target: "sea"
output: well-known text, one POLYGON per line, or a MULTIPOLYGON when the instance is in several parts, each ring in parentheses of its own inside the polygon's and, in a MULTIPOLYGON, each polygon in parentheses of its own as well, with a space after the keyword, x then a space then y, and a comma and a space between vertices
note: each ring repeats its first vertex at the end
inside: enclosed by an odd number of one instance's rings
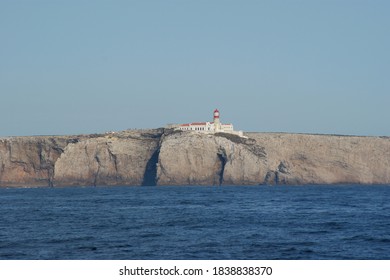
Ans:
POLYGON ((232 259, 247 260, 259 259, 264 260, 326 260, 359 259, 363 260, 390 259, 390 186, 339 185, 325 186, 234 186, 228 187, 208 186, 107 187, 19 188, 0 188, 0 260, 83 260, 147 260, 151 259, 166 260, 202 260, 213 259, 228 260, 232 259))

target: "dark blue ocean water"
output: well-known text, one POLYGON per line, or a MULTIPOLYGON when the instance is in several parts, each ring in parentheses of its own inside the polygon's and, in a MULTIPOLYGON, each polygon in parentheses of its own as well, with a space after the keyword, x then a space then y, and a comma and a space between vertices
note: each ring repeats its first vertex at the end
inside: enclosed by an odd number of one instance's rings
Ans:
POLYGON ((334 186, 238 187, 93 187, 0 189, 0 259, 390 259, 390 186, 334 186))

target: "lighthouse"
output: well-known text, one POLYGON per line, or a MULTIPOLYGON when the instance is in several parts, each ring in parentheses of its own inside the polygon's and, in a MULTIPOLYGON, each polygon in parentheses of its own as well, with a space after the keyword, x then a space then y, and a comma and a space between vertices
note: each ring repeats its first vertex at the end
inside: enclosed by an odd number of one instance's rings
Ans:
POLYGON ((226 124, 221 123, 220 118, 220 113, 218 109, 213 110, 213 121, 211 122, 196 122, 173 125, 168 126, 171 128, 173 128, 176 130, 196 132, 203 133, 211 134, 216 133, 226 133, 233 134, 237 135, 241 137, 245 137, 242 131, 235 131, 234 132, 232 123, 226 124))
POLYGON ((219 110, 217 109, 215 109, 213 115, 214 129, 216 132, 221 130, 220 116, 219 110))

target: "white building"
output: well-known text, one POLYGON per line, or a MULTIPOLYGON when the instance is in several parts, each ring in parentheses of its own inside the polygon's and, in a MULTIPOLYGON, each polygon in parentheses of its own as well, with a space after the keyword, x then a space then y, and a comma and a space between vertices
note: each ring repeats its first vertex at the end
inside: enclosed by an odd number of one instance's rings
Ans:
POLYGON ((174 125, 169 126, 172 127, 176 129, 176 130, 189 131, 195 131, 199 132, 212 133, 221 132, 234 134, 238 135, 242 137, 244 132, 240 131, 234 131, 233 126, 233 124, 222 124, 220 121, 220 114, 218 109, 215 109, 213 115, 213 122, 198 122, 182 124, 174 125))

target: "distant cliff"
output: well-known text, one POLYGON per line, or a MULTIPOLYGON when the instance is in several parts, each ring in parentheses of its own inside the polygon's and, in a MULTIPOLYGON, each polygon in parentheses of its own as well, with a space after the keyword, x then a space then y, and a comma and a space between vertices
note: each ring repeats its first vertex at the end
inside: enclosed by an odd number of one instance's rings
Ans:
POLYGON ((224 133, 210 135, 193 132, 179 132, 165 129, 139 130, 97 135, 17 137, 0 138, 0 187, 25 186, 83 186, 106 185, 226 185, 331 184, 390 184, 390 138, 299 134, 267 133, 246 133, 247 139, 224 133))

